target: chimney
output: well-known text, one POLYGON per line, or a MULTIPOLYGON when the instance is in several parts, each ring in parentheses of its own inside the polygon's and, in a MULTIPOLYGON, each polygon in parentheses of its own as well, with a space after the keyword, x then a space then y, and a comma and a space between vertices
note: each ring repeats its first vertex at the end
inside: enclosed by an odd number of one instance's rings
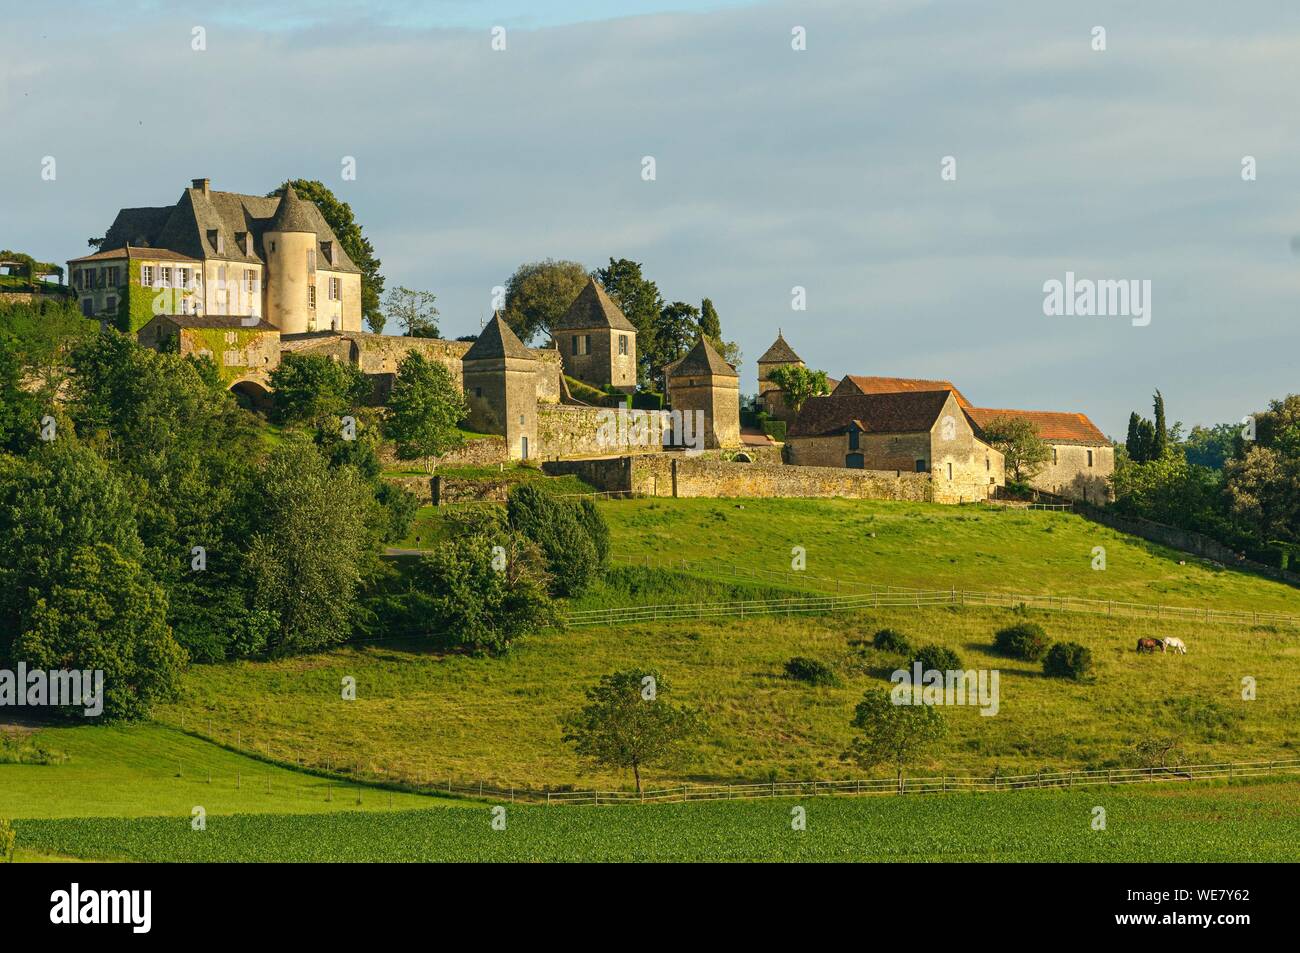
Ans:
POLYGON ((210 179, 206 178, 198 178, 192 180, 192 187, 197 190, 201 190, 206 197, 210 194, 210 179))

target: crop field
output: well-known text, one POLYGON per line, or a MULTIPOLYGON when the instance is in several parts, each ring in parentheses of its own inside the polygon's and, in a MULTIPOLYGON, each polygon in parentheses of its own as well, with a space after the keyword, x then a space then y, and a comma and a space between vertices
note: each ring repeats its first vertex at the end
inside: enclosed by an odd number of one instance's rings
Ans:
POLYGON ((965 861, 1295 861, 1300 847, 1300 783, 1271 782, 1214 787, 1175 785, 1081 791, 1028 791, 1005 794, 813 799, 594 808, 505 805, 505 830, 493 829, 490 804, 471 809, 296 815, 239 815, 210 819, 206 831, 192 831, 188 817, 31 820, 17 824, 19 847, 49 854, 142 861, 237 862, 272 861, 886 861, 890 862, 965 861), (796 808, 803 808, 807 829, 794 830, 796 808), (1093 829, 1098 807, 1104 810, 1105 830, 1093 829))

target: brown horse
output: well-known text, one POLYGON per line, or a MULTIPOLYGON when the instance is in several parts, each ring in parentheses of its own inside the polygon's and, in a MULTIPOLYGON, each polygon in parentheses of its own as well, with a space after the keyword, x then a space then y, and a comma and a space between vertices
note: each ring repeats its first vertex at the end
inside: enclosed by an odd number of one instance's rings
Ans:
POLYGON ((1152 638, 1142 637, 1137 641, 1136 652, 1141 653, 1145 652, 1150 653, 1164 650, 1163 642, 1152 638))

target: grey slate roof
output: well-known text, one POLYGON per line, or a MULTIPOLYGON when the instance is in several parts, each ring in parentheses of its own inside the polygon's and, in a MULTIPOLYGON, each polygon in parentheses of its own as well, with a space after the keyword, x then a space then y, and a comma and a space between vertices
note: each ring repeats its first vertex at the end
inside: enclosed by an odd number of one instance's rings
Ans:
POLYGON ((721 357, 705 337, 701 336, 686 356, 666 366, 665 371, 666 376, 718 376, 739 378, 735 368, 721 357))
POLYGON ((305 202, 298 196, 292 185, 287 185, 270 224, 266 227, 265 231, 288 232, 316 232, 316 227, 305 202))
POLYGON ((790 363, 803 363, 802 359, 795 353, 779 332, 776 340, 762 356, 758 358, 757 364, 771 363, 783 364, 790 363))
POLYGON ((552 327, 551 331, 596 328, 611 328, 635 333, 636 329, 594 278, 589 278, 587 283, 565 313, 552 327))
POLYGON ((463 357, 462 361, 514 358, 529 360, 536 360, 533 352, 522 343, 502 317, 498 310, 463 357))
MULTIPOLYGON (((167 249, 194 259, 217 259, 235 262, 265 263, 264 233, 273 229, 284 200, 275 196, 269 197, 187 188, 173 207, 122 209, 107 234, 101 250, 108 251, 130 245, 167 249), (253 239, 251 251, 247 253, 236 237, 242 233, 250 233, 253 239), (212 239, 213 232, 221 235, 224 249, 219 255, 212 239)), ((359 273, 314 203, 295 194, 283 217, 293 230, 315 232, 319 243, 334 242, 334 264, 318 259, 318 267, 324 270, 359 273)))

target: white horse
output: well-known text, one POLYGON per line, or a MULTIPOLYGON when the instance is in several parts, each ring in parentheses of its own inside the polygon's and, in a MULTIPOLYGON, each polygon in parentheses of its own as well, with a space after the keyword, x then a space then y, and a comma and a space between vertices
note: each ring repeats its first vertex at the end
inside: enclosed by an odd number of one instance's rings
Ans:
POLYGON ((1185 643, 1181 639, 1174 637, 1170 637, 1160 640, 1163 644, 1165 651, 1173 651, 1179 654, 1186 654, 1187 650, 1185 643))

